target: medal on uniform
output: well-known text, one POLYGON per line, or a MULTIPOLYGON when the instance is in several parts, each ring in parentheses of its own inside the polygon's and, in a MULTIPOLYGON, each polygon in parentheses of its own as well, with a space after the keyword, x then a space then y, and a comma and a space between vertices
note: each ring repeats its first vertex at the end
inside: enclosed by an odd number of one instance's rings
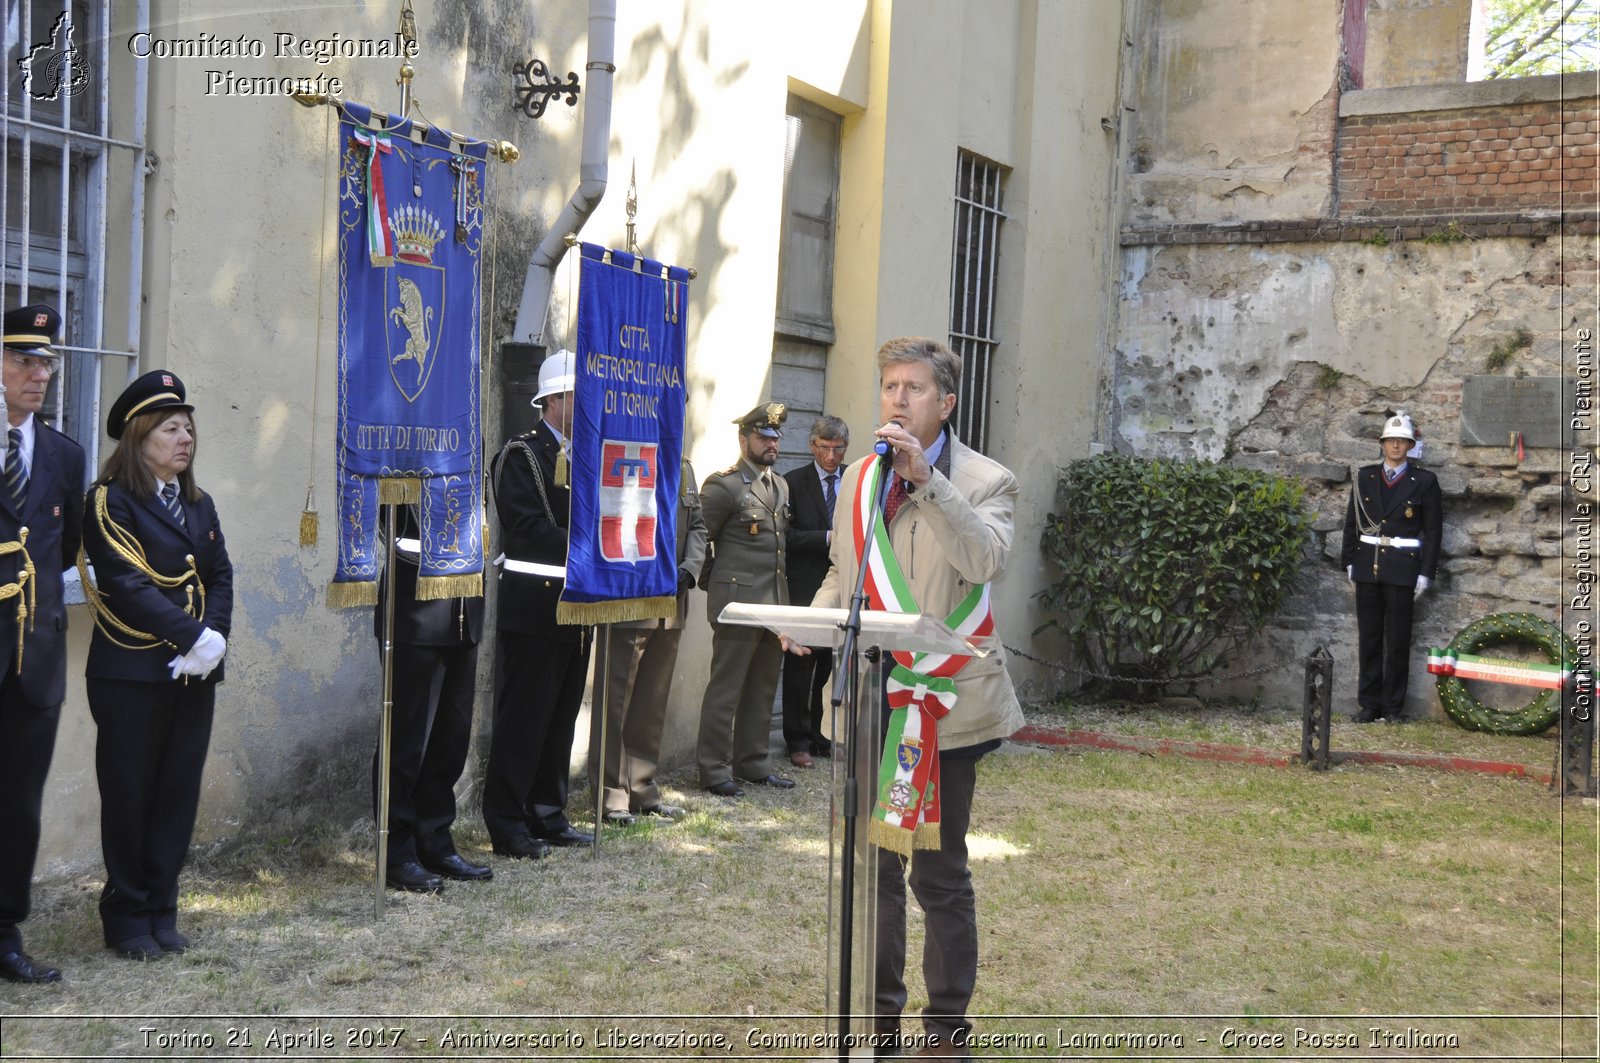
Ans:
POLYGON ((1408 505, 1405 510, 1404 514, 1407 519, 1412 519, 1414 515, 1412 507, 1408 505))
POLYGON ((749 534, 753 536, 757 535, 759 532, 759 523, 753 521, 750 525, 749 530, 749 534))

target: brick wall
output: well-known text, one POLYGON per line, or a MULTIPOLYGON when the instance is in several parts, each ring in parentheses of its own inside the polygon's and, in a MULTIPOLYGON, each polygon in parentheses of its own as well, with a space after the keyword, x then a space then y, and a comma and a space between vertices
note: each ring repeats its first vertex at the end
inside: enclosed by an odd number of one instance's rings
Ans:
POLYGON ((1600 108, 1592 97, 1580 100, 1554 100, 1458 110, 1352 116, 1341 119, 1337 148, 1338 213, 1341 218, 1500 213, 1547 209, 1579 210, 1600 204, 1600 108))

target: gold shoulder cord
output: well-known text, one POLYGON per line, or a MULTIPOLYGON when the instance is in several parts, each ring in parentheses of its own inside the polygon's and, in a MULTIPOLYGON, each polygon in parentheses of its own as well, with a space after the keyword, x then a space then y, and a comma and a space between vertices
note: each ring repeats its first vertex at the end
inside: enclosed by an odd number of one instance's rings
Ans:
MULTIPOLYGON (((175 577, 163 576, 148 563, 141 544, 133 534, 110 518, 107 509, 107 489, 103 485, 94 489, 92 516, 108 546, 128 565, 162 588, 175 588, 192 579, 184 612, 201 620, 205 615, 205 589, 196 569, 194 555, 186 555, 189 569, 175 577), (200 611, 195 612, 195 599, 198 592, 200 611)), ((154 635, 136 630, 118 618, 90 579, 85 550, 80 546, 77 562, 86 598, 91 606, 97 627, 118 647, 133 650, 157 649, 164 645, 176 649, 174 645, 154 635), (145 643, 141 645, 120 641, 112 630, 145 643)))
POLYGON ((1378 535, 1379 527, 1379 522, 1372 519, 1367 511, 1359 491, 1357 483, 1352 483, 1351 493, 1357 512, 1358 531, 1362 534, 1369 535, 1378 535))
POLYGON ((17 540, 0 543, 0 557, 20 552, 22 563, 16 582, 0 584, 0 602, 13 597, 18 598, 17 609, 18 632, 17 669, 20 674, 23 657, 24 629, 32 629, 32 616, 36 609, 36 577, 35 567, 25 547, 28 531, 26 527, 19 528, 17 540))

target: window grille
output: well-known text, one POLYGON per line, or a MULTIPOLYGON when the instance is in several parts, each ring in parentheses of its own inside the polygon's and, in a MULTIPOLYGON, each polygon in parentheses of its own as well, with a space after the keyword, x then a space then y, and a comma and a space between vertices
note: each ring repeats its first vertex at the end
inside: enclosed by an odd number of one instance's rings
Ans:
MULTIPOLYGON (((105 358, 115 358, 109 369, 117 382, 134 374, 139 335, 144 194, 146 81, 144 63, 121 63, 113 94, 110 0, 6 0, 7 41, 4 78, 0 80, 0 118, 4 127, 6 164, 0 178, 5 223, 0 228, 0 255, 5 267, 3 299, 6 307, 45 301, 62 312, 62 371, 52 378, 42 416, 85 448, 91 478, 98 466, 100 380, 105 358), (26 73, 20 62, 33 55, 26 73)), ((124 6, 122 31, 148 29, 148 0, 137 0, 124 6)))
POLYGON ((1003 167, 964 150, 958 155, 951 279, 949 338, 951 348, 963 358, 963 369, 954 416, 956 433, 964 443, 983 453, 989 446, 989 404, 993 354, 999 342, 995 327, 996 268, 1001 224, 1006 216, 1002 209, 1003 167))

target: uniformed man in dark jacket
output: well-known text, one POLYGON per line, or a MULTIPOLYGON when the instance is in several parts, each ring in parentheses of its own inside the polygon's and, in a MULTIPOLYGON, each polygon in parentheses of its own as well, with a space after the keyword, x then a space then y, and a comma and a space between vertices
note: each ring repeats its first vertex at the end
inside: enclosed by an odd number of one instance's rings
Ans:
POLYGON ((482 800, 483 816, 496 854, 531 860, 547 855, 551 846, 590 845, 594 836, 574 829, 566 816, 572 746, 588 670, 591 641, 590 627, 557 624, 555 611, 564 586, 571 496, 565 473, 575 385, 575 359, 570 351, 559 351, 542 364, 534 403, 544 402, 543 420, 530 431, 507 442, 491 468, 493 495, 504 550, 498 580, 495 698, 492 735, 482 800))
POLYGON ((1398 719, 1403 715, 1408 679, 1414 600, 1429 588, 1437 570, 1442 532, 1442 499, 1436 476, 1407 458, 1416 442, 1413 420, 1401 410, 1387 417, 1380 438, 1384 461, 1359 469, 1347 506, 1341 560, 1355 589, 1359 644, 1358 722, 1371 722, 1384 718, 1398 719))
MULTIPOLYGON (((394 613, 389 806, 386 880, 391 888, 420 892, 438 891, 444 879, 471 881, 491 879, 493 869, 460 856, 450 831, 457 813, 455 787, 464 769, 469 750, 477 664, 484 609, 483 596, 417 600, 421 538, 419 506, 407 504, 396 509, 396 599, 394 613)), ((382 646, 387 579, 381 579, 373 626, 382 646)), ((380 760, 374 753, 374 791, 376 795, 380 760)))
POLYGON ((772 468, 777 459, 786 409, 781 403, 762 403, 738 420, 741 461, 708 477, 701 491, 702 511, 712 555, 700 583, 708 591, 708 616, 713 630, 713 657, 702 706, 697 753, 701 785, 716 796, 743 797, 742 781, 784 789, 793 788, 793 780, 772 772, 770 757, 772 713, 783 654, 778 636, 765 628, 720 624, 717 617, 729 603, 789 605, 785 566, 785 539, 788 517, 788 485, 772 468))
POLYGON ((56 982, 60 971, 25 954, 18 925, 29 913, 32 875, 40 834, 42 796, 55 742, 60 706, 65 694, 66 627, 63 572, 74 564, 81 537, 85 457, 80 446, 35 416, 42 409, 51 376, 58 371, 62 359, 52 346, 62 322, 55 308, 38 303, 4 313, 4 384, 8 435, 4 455, 4 481, 0 489, 0 583, 17 592, 0 602, 0 658, 6 662, 0 684, 0 977, 23 983, 56 982), (29 559, 35 569, 31 581, 23 578, 29 559))

